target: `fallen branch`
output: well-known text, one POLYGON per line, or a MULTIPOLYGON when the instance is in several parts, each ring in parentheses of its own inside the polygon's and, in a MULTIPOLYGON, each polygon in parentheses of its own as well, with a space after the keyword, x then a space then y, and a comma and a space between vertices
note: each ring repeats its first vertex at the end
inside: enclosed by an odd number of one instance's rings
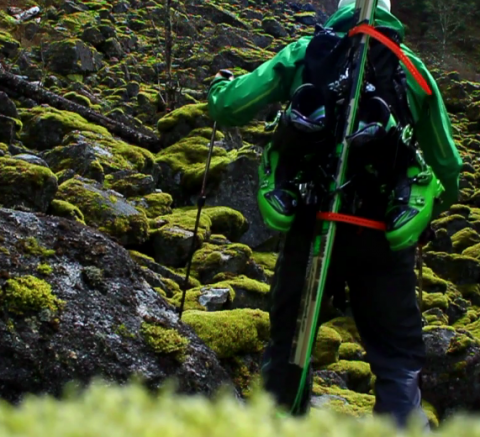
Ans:
POLYGON ((15 98, 19 95, 30 98, 39 103, 45 103, 60 110, 64 110, 77 113, 90 122, 97 124, 105 128, 113 134, 132 144, 142 147, 154 152, 158 151, 162 148, 159 137, 149 133, 143 133, 137 129, 133 128, 104 116, 84 106, 71 101, 43 88, 36 83, 29 82, 16 75, 6 72, 0 65, 0 89, 5 92, 11 97, 15 98))

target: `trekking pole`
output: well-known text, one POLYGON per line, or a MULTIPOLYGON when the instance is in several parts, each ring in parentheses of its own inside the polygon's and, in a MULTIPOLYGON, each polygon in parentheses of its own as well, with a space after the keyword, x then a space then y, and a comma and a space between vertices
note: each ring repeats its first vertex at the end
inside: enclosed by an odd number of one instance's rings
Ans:
POLYGON ((418 255, 419 257, 418 264, 419 274, 418 278, 419 286, 419 306, 421 313, 423 310, 423 246, 420 244, 418 247, 419 251, 418 255))
POLYGON ((194 233, 190 249, 189 258, 187 266, 182 298, 179 311, 179 320, 181 320, 183 311, 190 274, 193 257, 195 250, 195 245, 202 209, 204 207, 206 200, 206 184, 213 151, 213 147, 216 134, 217 125, 216 121, 213 126, 212 134, 210 142, 206 165, 203 177, 203 180, 199 198, 197 202, 197 214, 194 229, 194 233))

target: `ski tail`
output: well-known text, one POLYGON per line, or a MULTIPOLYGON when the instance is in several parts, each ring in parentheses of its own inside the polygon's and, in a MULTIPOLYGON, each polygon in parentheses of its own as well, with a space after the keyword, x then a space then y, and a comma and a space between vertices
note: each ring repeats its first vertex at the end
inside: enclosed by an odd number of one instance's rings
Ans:
MULTIPOLYGON (((340 206, 340 197, 337 189, 342 186, 345 180, 348 151, 347 137, 355 131, 358 111, 364 79, 369 37, 366 33, 350 35, 352 39, 351 65, 349 71, 350 80, 348 92, 346 96, 345 110, 342 129, 337 132, 336 147, 337 168, 330 188, 331 198, 328 205, 327 211, 318 211, 314 237, 312 241, 305 284, 302 295, 296 330, 291 351, 290 362, 298 371, 299 378, 297 394, 290 412, 294 414, 305 408, 306 392, 309 388, 307 384, 311 356, 315 342, 322 298, 332 251, 336 228, 336 221, 323 219, 321 213, 339 214, 340 206)), ((356 0, 355 11, 356 28, 363 24, 373 25, 375 12, 378 0, 356 0)))

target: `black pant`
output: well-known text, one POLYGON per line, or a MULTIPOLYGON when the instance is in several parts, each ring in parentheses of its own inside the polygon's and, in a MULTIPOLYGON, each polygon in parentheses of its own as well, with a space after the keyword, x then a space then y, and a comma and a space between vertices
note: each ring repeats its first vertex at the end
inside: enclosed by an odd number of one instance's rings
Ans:
MULTIPOLYGON (((376 400, 374 411, 378 413, 391 413, 401 427, 413 411, 419 412, 426 424, 426 419, 420 406, 419 374, 425 359, 425 349, 422 337, 422 320, 415 293, 416 278, 414 273, 415 247, 397 252, 390 251, 384 232, 338 223, 336 236, 324 296, 344 292, 346 283, 349 287, 351 307, 357 327, 367 354, 367 359, 376 378, 375 390, 376 400)), ((290 410, 296 396, 298 384, 298 369, 288 364, 305 274, 315 215, 305 210, 300 210, 292 228, 287 235, 277 263, 271 291, 270 319, 271 323, 271 340, 264 355, 262 374, 266 390, 271 393, 280 405, 290 410)), ((308 410, 311 387, 311 378, 303 398, 302 414, 308 410)))

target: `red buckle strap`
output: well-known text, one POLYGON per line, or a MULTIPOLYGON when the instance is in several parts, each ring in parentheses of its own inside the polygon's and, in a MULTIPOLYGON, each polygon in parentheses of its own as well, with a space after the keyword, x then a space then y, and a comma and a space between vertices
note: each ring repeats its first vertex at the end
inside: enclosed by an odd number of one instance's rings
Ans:
POLYGON ((362 24, 350 30, 348 35, 353 36, 362 33, 369 35, 383 44, 388 48, 401 60, 420 86, 428 95, 432 95, 432 92, 427 82, 414 65, 401 49, 399 45, 377 30, 373 26, 366 24, 362 24))
POLYGON ((350 224, 382 231, 386 231, 386 225, 385 223, 362 218, 343 214, 327 212, 318 212, 317 215, 317 219, 322 220, 329 221, 342 222, 350 224))

